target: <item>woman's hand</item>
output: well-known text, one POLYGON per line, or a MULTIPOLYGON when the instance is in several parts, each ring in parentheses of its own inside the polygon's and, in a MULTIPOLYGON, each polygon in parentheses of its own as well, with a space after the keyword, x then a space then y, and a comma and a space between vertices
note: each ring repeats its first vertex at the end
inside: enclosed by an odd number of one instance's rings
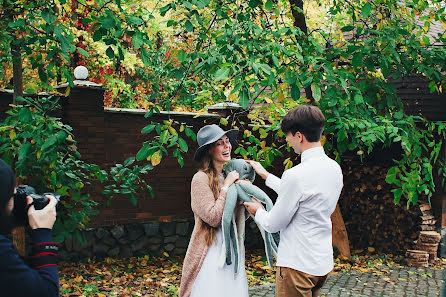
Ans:
POLYGON ((246 162, 252 166, 255 171, 262 179, 266 180, 266 179, 269 174, 269 173, 259 162, 250 160, 246 160, 246 162))
POLYGON ((235 181, 239 179, 239 173, 235 170, 230 172, 229 172, 225 179, 223 183, 223 186, 228 187, 232 185, 235 181))

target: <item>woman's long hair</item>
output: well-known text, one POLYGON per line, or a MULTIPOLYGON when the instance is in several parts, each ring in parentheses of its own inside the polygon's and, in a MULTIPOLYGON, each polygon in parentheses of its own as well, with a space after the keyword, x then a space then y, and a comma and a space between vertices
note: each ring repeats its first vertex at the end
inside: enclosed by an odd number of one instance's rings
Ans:
MULTIPOLYGON (((204 172, 208 176, 209 180, 209 185, 214 195, 214 199, 217 200, 220 193, 220 179, 219 175, 214 167, 212 158, 207 151, 202 158, 199 169, 204 172)), ((201 222, 201 227, 205 235, 205 241, 208 247, 215 241, 217 229, 211 226, 202 220, 200 218, 201 222)))

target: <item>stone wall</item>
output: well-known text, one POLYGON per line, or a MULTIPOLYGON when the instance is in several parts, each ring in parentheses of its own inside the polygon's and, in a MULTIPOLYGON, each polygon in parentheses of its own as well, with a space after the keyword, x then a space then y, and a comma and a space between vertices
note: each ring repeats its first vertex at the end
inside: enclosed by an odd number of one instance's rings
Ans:
MULTIPOLYGON (((194 225, 193 219, 168 222, 161 222, 157 221, 138 224, 130 224, 122 226, 109 226, 96 228, 88 231, 83 231, 86 239, 86 244, 82 245, 79 241, 74 238, 66 239, 61 248, 59 254, 60 260, 74 260, 90 258, 102 259, 108 257, 115 257, 126 258, 136 256, 151 255, 158 256, 166 252, 171 256, 178 255, 185 255, 194 225)), ((246 244, 246 250, 263 248, 263 241, 257 226, 251 218, 247 220, 246 229, 246 244)))

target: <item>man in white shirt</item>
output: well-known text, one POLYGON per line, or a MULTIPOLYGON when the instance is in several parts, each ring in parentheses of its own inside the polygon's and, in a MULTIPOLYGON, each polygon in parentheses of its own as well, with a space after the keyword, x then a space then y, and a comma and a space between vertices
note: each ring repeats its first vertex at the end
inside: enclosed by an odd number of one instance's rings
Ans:
POLYGON ((247 161, 255 170, 259 176, 266 180, 266 185, 274 190, 278 195, 276 203, 268 213, 257 200, 244 203, 250 213, 255 215, 255 219, 267 232, 274 233, 280 231, 280 240, 277 257, 276 290, 276 296, 281 297, 304 296, 318 296, 319 291, 333 267, 332 230, 331 215, 334 211, 343 186, 343 178, 341 169, 338 163, 326 155, 320 141, 324 127, 325 119, 320 109, 314 106, 300 106, 289 111, 282 120, 281 126, 287 141, 297 154, 301 154, 301 163, 284 172, 281 179, 266 171, 259 162, 247 161))

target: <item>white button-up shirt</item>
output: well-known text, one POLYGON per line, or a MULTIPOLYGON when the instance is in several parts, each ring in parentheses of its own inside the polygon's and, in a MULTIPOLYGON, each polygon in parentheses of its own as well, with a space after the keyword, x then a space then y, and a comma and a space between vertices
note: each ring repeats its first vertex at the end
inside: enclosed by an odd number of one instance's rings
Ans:
POLYGON ((279 194, 275 204, 269 212, 261 208, 256 211, 255 219, 267 232, 274 233, 280 231, 280 240, 276 266, 287 267, 316 276, 323 276, 330 272, 333 268, 332 230, 331 215, 334 211, 343 186, 343 177, 341 169, 338 163, 327 156, 322 147, 315 147, 304 151, 301 156, 301 163, 284 172, 281 179, 269 173, 265 184, 279 194))

